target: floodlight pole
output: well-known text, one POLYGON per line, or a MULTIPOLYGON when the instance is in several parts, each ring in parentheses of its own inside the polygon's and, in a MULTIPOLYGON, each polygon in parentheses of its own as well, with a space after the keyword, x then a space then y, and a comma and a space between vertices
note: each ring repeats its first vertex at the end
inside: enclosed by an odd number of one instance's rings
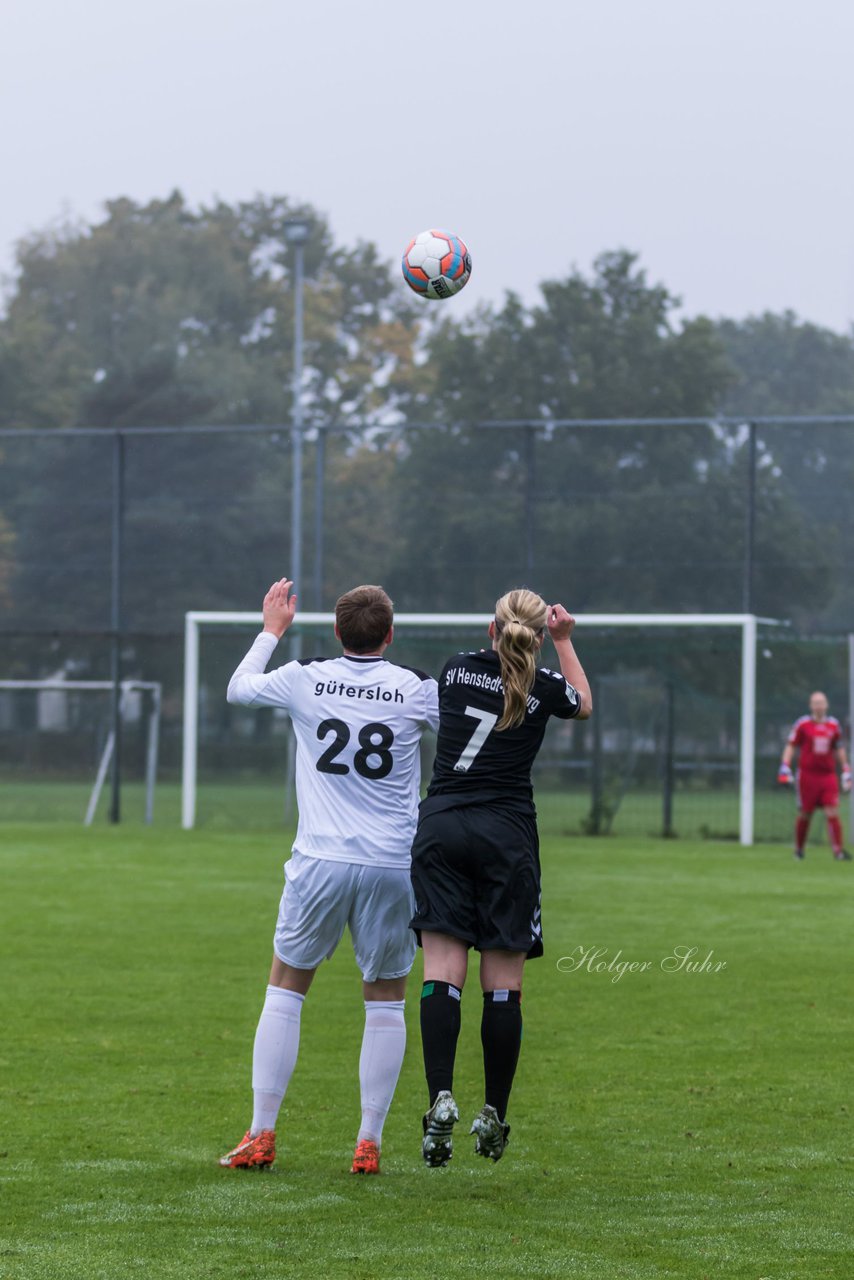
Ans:
POLYGON ((302 478, 303 412, 302 401, 304 320, 303 311, 304 248, 310 233, 310 223, 301 219, 287 220, 284 226, 284 236, 294 251, 294 332, 292 386, 292 478, 291 533, 289 575, 299 594, 302 589, 302 478))
POLYGON ((326 429, 318 424, 315 467, 315 527, 314 546, 315 550, 313 606, 316 611, 320 611, 322 607, 323 587, 324 525, 325 519, 325 473, 326 429))
MULTIPOLYGON (((302 402, 304 321, 303 316, 304 252, 311 228, 307 219, 288 219, 284 225, 284 236, 294 251, 294 333, 292 387, 292 481, 290 563, 288 575, 293 582, 298 595, 303 593, 302 564, 303 537, 302 530, 303 409, 302 402)), ((292 726, 288 739, 286 770, 285 820, 291 820, 296 763, 296 742, 292 726)), ((301 657, 301 637, 297 628, 290 636, 290 656, 293 661, 301 657)))

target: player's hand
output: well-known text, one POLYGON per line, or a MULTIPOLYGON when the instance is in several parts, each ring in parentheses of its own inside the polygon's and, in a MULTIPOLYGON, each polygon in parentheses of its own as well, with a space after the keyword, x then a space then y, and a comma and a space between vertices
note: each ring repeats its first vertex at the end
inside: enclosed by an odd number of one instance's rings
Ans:
POLYGON ((294 583, 284 578, 272 584, 263 601, 263 611, 264 631, 273 633, 280 639, 292 624, 296 612, 297 596, 288 594, 294 583))
POLYGON ((547 628, 553 641, 565 640, 571 638, 575 625, 575 618, 560 604, 554 604, 547 607, 547 628))
POLYGON ((792 785, 794 780, 791 767, 787 764, 781 763, 778 770, 777 778, 777 782, 782 785, 792 785))
POLYGON ((841 779, 842 789, 846 793, 851 791, 852 785, 852 772, 850 768, 847 768, 842 770, 841 779))

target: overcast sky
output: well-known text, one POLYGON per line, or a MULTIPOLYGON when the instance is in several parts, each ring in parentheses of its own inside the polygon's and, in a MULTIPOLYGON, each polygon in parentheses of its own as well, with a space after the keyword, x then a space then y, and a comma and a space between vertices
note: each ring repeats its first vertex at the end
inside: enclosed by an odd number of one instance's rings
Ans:
POLYGON ((0 202, 0 271, 10 271, 15 240, 66 212, 93 220, 105 199, 125 194, 143 202, 178 187, 194 202, 282 193, 310 202, 327 215, 338 240, 371 239, 388 258, 397 258, 409 236, 431 225, 453 228, 467 241, 473 257, 472 281, 453 305, 459 313, 512 287, 533 301, 538 280, 588 266, 600 250, 625 246, 638 250, 651 275, 682 296, 686 312, 736 316, 790 307, 804 317, 843 330, 854 322, 854 1, 845 0, 460 0, 455 4, 372 0, 0 0, 2 198, 0 202))

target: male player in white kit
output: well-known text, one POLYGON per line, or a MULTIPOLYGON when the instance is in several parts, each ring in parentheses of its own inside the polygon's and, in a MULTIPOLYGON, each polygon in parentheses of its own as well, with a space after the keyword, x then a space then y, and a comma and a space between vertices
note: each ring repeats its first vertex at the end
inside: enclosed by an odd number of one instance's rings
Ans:
POLYGON ((409 923, 414 910, 409 868, 420 790, 420 740, 425 727, 438 728, 438 683, 424 674, 386 661, 382 655, 393 638, 393 605, 383 588, 360 585, 337 600, 335 632, 344 650, 337 658, 293 661, 264 674, 277 644, 293 621, 297 605, 285 578, 271 586, 263 605, 264 628, 229 681, 228 702, 288 709, 297 742, 296 779, 299 821, 291 859, 285 864, 285 885, 275 932, 272 970, 253 1048, 253 1121, 243 1140, 219 1162, 230 1168, 264 1167, 274 1162, 276 1120, 297 1060, 301 1008, 319 963, 332 955, 348 925, 363 980, 365 1024, 360 1063, 362 1117, 352 1168, 353 1173, 378 1173, 382 1132, 401 1068, 405 1048, 404 995, 417 944, 409 923))

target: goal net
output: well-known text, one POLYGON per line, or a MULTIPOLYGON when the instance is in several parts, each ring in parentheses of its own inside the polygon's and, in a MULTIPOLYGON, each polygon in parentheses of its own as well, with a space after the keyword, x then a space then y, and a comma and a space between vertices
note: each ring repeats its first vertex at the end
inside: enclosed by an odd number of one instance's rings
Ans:
MULTIPOLYGON (((576 645, 594 689, 595 714, 588 722, 553 722, 536 765, 537 806, 555 806, 567 831, 736 838, 744 845, 753 844, 757 737, 757 642, 761 631, 779 624, 747 614, 590 614, 577 617, 576 645)), ((291 730, 286 712, 229 707, 224 697, 228 679, 262 623, 258 613, 193 611, 185 614, 185 645, 181 824, 269 825, 293 816, 285 787, 291 730)), ((491 614, 397 614, 391 659, 438 675, 445 661, 456 651, 484 647, 491 614)), ((297 656, 329 656, 338 651, 331 613, 303 613, 277 650, 275 665, 297 656)), ((427 735, 424 765, 429 770, 431 743, 427 735)), ((543 662, 554 664, 546 643, 543 662)))

